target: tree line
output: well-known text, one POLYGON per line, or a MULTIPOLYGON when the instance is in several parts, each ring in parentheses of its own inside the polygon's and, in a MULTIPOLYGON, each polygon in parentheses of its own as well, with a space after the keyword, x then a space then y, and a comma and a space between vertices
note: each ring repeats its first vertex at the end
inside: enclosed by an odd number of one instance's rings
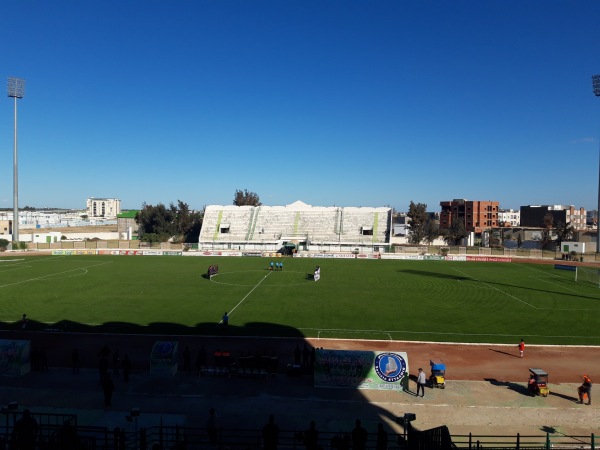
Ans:
MULTIPOLYGON (((154 243, 171 241, 176 243, 189 242, 196 242, 201 230, 204 211, 194 211, 190 209, 188 204, 178 199, 177 204, 170 203, 168 207, 161 203, 154 205, 143 203, 142 208, 136 215, 135 220, 138 227, 138 238, 144 242, 154 243)), ((249 205, 256 206, 262 205, 258 194, 245 190, 236 190, 234 197, 233 204, 237 206, 249 205)))
POLYGON ((453 217, 449 228, 440 230, 439 223, 431 215, 427 213, 427 205, 423 203, 415 203, 411 200, 407 216, 410 220, 408 224, 408 242, 417 245, 422 243, 431 244, 436 239, 440 237, 449 245, 458 245, 462 240, 468 236, 468 232, 466 229, 462 220, 455 216, 453 217))

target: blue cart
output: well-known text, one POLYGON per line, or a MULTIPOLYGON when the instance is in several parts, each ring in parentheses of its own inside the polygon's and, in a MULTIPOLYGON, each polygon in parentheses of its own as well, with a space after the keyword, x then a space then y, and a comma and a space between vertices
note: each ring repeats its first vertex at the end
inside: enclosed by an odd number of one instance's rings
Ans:
POLYGON ((436 361, 430 360, 431 374, 429 379, 431 383, 432 387, 444 389, 445 387, 445 377, 446 367, 444 363, 436 361))

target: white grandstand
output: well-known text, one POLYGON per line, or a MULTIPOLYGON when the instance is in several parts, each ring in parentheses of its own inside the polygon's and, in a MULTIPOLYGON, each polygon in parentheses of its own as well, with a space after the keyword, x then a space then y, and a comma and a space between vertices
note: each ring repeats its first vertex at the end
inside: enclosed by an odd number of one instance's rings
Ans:
POLYGON ((377 251, 389 245, 391 221, 391 207, 316 207, 298 201, 286 206, 229 206, 213 205, 206 207, 199 239, 199 250, 223 250, 227 249, 244 250, 276 251, 293 248, 299 251, 346 251, 350 250, 377 251))

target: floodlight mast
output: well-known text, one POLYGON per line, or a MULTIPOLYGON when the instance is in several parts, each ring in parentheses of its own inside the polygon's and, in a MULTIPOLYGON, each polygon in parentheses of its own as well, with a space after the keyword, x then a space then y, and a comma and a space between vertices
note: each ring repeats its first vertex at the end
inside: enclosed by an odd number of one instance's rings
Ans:
POLYGON ((8 78, 7 88, 8 96, 14 99, 14 137, 13 160, 13 225, 12 234, 13 250, 15 245, 19 240, 19 230, 18 207, 18 163, 17 118, 17 100, 23 98, 25 89, 25 80, 21 78, 13 77, 8 78))
MULTIPOLYGON (((599 151, 599 165, 598 188, 598 200, 596 217, 597 231, 597 244, 596 253, 600 252, 600 149, 599 151)), ((592 76, 593 91, 595 96, 600 97, 600 74, 592 76)))

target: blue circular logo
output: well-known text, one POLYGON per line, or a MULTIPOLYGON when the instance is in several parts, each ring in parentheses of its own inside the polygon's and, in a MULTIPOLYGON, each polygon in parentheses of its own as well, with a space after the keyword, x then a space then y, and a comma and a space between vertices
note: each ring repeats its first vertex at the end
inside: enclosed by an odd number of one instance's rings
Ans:
POLYGON ((376 356, 374 364, 377 375, 383 380, 387 382, 396 382, 403 378, 406 373, 406 362, 404 358, 394 353, 382 353, 376 356))

